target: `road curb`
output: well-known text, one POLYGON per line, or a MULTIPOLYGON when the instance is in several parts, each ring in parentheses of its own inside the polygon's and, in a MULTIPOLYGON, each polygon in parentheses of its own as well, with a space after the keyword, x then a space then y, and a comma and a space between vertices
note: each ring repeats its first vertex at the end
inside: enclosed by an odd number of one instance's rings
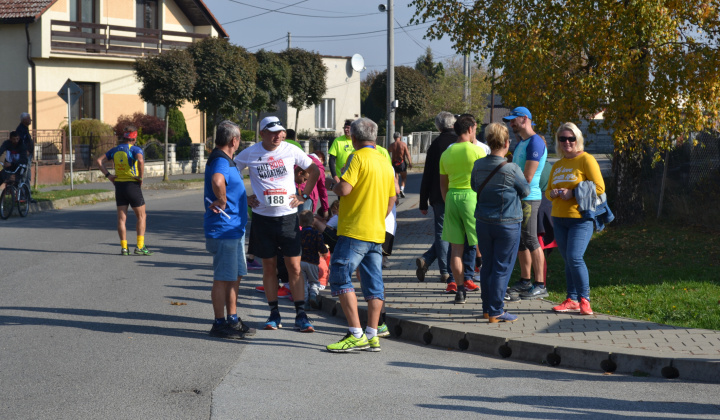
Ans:
MULTIPOLYGON (((619 373, 632 375, 715 383, 720 383, 720 361, 702 357, 685 357, 681 358, 663 357, 637 350, 619 351, 612 346, 607 349, 589 348, 579 342, 575 345, 565 343, 559 344, 550 337, 529 336, 497 330, 488 325, 488 331, 480 333, 469 331, 463 323, 439 326, 419 321, 409 314, 388 312, 385 320, 392 337, 422 344, 513 360, 569 369, 580 369, 605 374, 619 373)), ((345 319, 339 300, 328 296, 321 296, 323 313, 345 319)), ((366 318, 366 308, 364 302, 358 300, 358 310, 361 321, 366 318)))

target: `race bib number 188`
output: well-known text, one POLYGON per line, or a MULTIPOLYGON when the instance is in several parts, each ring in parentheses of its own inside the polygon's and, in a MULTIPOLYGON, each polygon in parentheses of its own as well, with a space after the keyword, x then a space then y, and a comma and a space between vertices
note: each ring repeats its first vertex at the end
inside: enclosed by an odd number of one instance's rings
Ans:
POLYGON ((271 189, 263 192, 265 204, 269 206, 284 206, 289 204, 287 195, 287 191, 284 189, 271 189))

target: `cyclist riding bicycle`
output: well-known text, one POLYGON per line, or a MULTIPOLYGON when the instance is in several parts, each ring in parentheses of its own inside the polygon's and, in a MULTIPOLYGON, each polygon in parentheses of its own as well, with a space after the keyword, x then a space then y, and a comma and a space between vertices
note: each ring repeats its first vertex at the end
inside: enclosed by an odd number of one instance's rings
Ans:
POLYGON ((27 164, 27 154, 24 146, 20 141, 19 134, 15 131, 10 132, 10 139, 5 141, 0 146, 0 156, 4 156, 5 160, 3 164, 3 169, 0 173, 0 179, 2 183, 0 186, 0 191, 4 188, 9 179, 14 175, 14 179, 19 180, 25 169, 17 170, 20 164, 27 164))

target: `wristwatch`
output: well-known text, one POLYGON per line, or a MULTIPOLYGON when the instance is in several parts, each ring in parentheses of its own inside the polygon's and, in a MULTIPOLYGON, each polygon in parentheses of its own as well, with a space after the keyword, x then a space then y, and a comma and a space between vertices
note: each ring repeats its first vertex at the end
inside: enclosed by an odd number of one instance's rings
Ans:
POLYGON ((307 194, 303 193, 302 192, 301 196, 303 199, 304 200, 308 200, 309 198, 309 196, 307 194))

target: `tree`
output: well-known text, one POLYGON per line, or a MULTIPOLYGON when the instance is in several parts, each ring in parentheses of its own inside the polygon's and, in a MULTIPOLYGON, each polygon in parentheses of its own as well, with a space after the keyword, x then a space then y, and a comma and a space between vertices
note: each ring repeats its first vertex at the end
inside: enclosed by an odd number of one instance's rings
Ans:
MULTIPOLYGON (((159 55, 139 59, 133 64, 137 80, 143 85, 139 94, 144 101, 157 105, 163 105, 169 110, 180 106, 183 102, 191 97, 196 80, 195 67, 191 56, 186 50, 170 49, 159 55)), ((168 113, 166 113, 165 124, 164 182, 169 180, 168 163, 168 113)))
POLYGON ((296 138, 299 113, 301 109, 320 104, 327 89, 326 84, 327 70, 319 54, 298 48, 287 49, 280 53, 282 59, 290 65, 291 69, 291 79, 290 92, 291 98, 290 105, 296 109, 295 128, 296 138))
POLYGON ((714 125, 720 110, 720 79, 716 76, 720 64, 719 43, 720 21, 716 2, 701 0, 695 2, 626 0, 537 0, 529 3, 523 0, 479 0, 469 4, 452 0, 415 0, 411 3, 418 9, 412 21, 423 22, 437 19, 428 30, 427 37, 434 39, 449 35, 457 51, 474 53, 488 61, 490 70, 499 70, 495 85, 506 103, 529 106, 540 131, 551 130, 564 121, 576 121, 604 110, 603 128, 612 129, 615 148, 613 166, 615 194, 618 198, 614 204, 618 222, 632 223, 642 216, 643 206, 639 180, 642 158, 647 150, 654 150, 656 161, 672 144, 673 140, 714 125))
POLYGON ((196 108, 208 114, 212 119, 215 128, 222 118, 228 118, 249 107, 254 97, 257 67, 257 60, 243 48, 231 44, 225 39, 213 37, 209 37, 190 45, 189 51, 193 58, 197 74, 197 81, 192 96, 196 108))
POLYGON ((256 135, 256 141, 258 136, 257 131, 259 128, 259 116, 261 112, 270 111, 274 111, 277 109, 276 104, 280 101, 286 101, 290 92, 290 86, 292 74, 290 65, 283 60, 279 54, 261 49, 255 53, 255 58, 258 64, 256 88, 254 98, 249 108, 257 112, 256 135))
MULTIPOLYGON (((399 103, 396 113, 397 125, 401 126, 414 117, 421 115, 425 112, 427 105, 429 89, 429 85, 425 77, 419 72, 411 67, 403 66, 395 67, 395 98, 399 103)), ((375 79, 372 84, 369 96, 377 108, 383 112, 383 115, 387 115, 387 71, 379 74, 375 79)), ((386 133, 386 135, 392 135, 392 133, 386 133)))
POLYGON ((430 47, 427 46, 426 53, 418 58, 416 62, 415 69, 425 76, 429 83, 433 83, 439 78, 443 76, 444 72, 444 68, 443 64, 438 62, 434 62, 432 51, 430 47))

